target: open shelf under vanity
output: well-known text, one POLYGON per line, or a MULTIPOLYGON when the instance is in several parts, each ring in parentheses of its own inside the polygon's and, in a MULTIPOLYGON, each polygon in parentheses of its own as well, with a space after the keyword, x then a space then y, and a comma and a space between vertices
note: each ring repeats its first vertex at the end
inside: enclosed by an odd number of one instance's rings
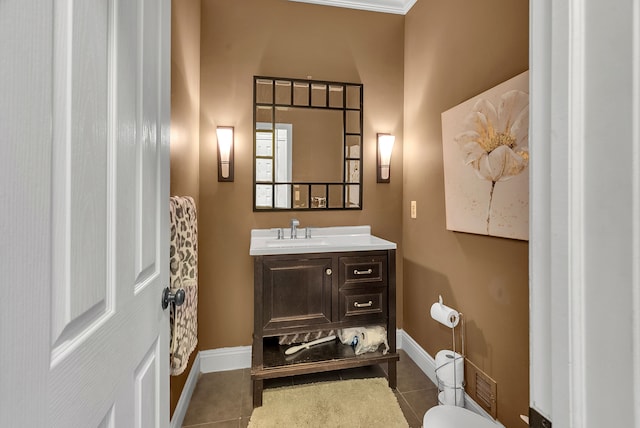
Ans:
POLYGON ((314 346, 291 355, 285 355, 285 350, 293 345, 279 345, 277 337, 264 338, 263 347, 263 366, 253 368, 251 373, 254 378, 261 379, 267 379, 288 376, 344 369, 398 361, 400 356, 395 352, 382 353, 383 346, 377 351, 356 355, 352 346, 344 345, 338 340, 314 346))

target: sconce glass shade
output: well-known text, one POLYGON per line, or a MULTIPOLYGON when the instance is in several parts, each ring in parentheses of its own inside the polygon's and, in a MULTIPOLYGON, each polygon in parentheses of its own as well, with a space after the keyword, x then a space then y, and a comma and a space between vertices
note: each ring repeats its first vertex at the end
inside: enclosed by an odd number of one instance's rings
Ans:
POLYGON ((225 127, 221 126, 216 129, 218 144, 218 181, 233 181, 233 151, 234 129, 233 127, 225 127))
POLYGON ((377 134, 377 182, 382 183, 390 182, 390 161, 393 147, 395 140, 395 136, 387 134, 377 134))

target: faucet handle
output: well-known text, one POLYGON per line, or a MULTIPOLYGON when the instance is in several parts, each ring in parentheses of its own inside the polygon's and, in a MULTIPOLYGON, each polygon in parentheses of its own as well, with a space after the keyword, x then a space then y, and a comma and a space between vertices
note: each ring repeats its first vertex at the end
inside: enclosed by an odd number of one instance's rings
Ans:
POLYGON ((291 233, 291 239, 297 239, 297 231, 300 223, 298 219, 293 218, 291 221, 291 229, 290 227, 291 233))
POLYGON ((310 239, 312 237, 311 234, 311 228, 312 227, 308 226, 305 229, 305 239, 310 239))

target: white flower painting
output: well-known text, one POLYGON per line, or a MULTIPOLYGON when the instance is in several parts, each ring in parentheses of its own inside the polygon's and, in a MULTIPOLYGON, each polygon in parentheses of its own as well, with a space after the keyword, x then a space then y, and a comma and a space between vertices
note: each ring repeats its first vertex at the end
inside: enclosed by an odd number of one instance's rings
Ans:
POLYGON ((513 239, 528 240, 529 219, 529 190, 528 169, 529 161, 528 138, 529 118, 528 71, 527 71, 443 113, 442 118, 443 152, 445 183, 446 221, 448 230, 504 237, 513 239))

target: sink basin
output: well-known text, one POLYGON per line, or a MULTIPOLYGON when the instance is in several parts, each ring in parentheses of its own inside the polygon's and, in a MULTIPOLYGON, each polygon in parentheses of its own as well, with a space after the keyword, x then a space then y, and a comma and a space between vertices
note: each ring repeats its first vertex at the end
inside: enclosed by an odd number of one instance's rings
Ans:
MULTIPOLYGON (((299 230, 301 238, 295 239, 277 239, 279 229, 252 229, 251 237, 250 255, 300 254, 309 253, 340 252, 396 249, 396 244, 372 235, 370 226, 346 226, 340 227, 311 228, 312 238, 303 238, 304 232, 299 230)), ((290 236, 290 228, 281 229, 286 237, 290 236)))
POLYGON ((330 244, 326 240, 317 238, 312 238, 304 239, 280 239, 270 240, 266 241, 266 246, 274 248, 299 247, 309 247, 329 245, 330 244))

